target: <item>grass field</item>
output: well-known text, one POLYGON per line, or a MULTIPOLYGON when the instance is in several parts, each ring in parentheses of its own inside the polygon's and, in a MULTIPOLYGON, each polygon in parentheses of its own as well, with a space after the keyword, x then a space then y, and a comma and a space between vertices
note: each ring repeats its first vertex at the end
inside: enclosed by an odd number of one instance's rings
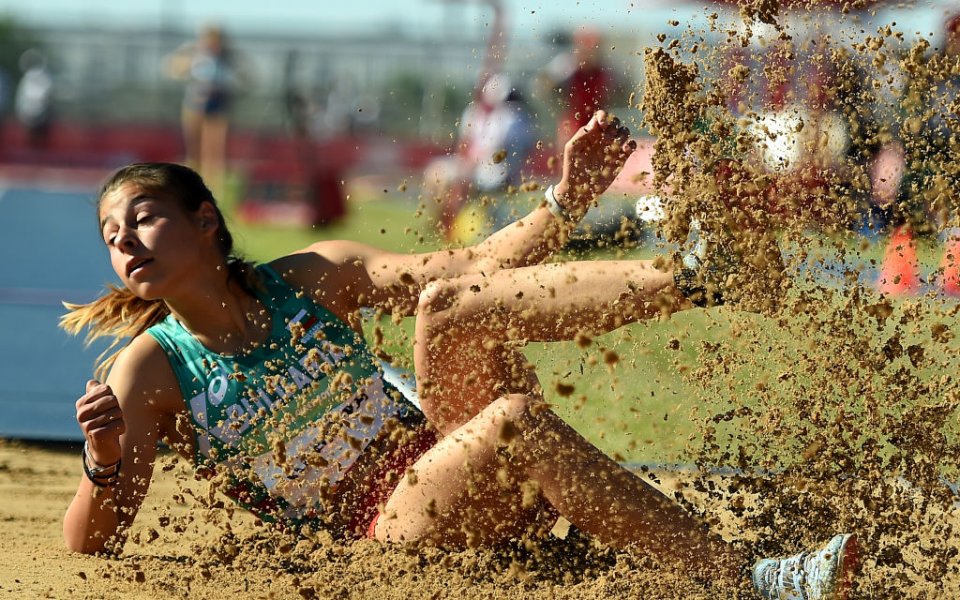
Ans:
MULTIPOLYGON (((537 366, 548 399, 574 427, 609 453, 630 462, 688 462, 687 447, 700 448, 698 425, 703 417, 734 407, 736 401, 750 403, 751 392, 759 382, 776 381, 792 361, 809 352, 810 340, 796 337, 805 326, 796 316, 787 328, 783 322, 722 307, 674 314, 670 319, 629 325, 596 340, 584 350, 573 344, 529 344, 525 353, 537 366), (720 403, 702 407, 704 374, 695 379, 701 348, 722 346, 727 354, 750 353, 749 365, 740 364, 736 374, 723 377, 726 392, 713 386, 708 395, 720 398, 720 403), (558 384, 575 385, 575 392, 560 396, 558 384), (612 350, 620 359, 614 366, 603 359, 612 350), (723 407, 725 393, 729 404, 723 407)), ((429 219, 420 213, 414 200, 389 197, 353 202, 347 219, 328 228, 232 225, 240 246, 251 259, 265 260, 324 239, 354 239, 405 253, 440 248, 429 219)), ((385 320, 381 325, 390 341, 387 350, 402 362, 409 363, 412 318, 396 326, 385 320)), ((564 253, 559 258, 649 258, 656 249, 641 246, 632 249, 612 248, 564 253)), ((860 261, 881 260, 882 246, 860 246, 858 241, 847 241, 843 243, 855 249, 860 261)), ((919 249, 921 260, 929 266, 939 260, 936 246, 922 242, 919 249)), ((815 392, 819 375, 809 372, 795 386, 815 392)), ((728 442, 737 436, 726 432, 728 442)))

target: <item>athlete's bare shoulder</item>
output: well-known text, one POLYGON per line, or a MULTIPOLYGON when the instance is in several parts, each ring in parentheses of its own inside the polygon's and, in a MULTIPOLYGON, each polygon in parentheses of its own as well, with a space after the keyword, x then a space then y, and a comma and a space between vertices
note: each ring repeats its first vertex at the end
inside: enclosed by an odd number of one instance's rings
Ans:
POLYGON ((367 267, 372 258, 383 254, 382 250, 359 242, 336 240, 319 242, 299 251, 272 261, 270 264, 284 280, 293 286, 310 293, 312 297, 329 307, 336 307, 346 313, 356 308, 358 298, 370 285, 367 267))
POLYGON ((326 274, 334 274, 338 272, 347 272, 351 269, 362 266, 363 261, 367 260, 371 257, 386 253, 384 251, 368 244, 346 240, 330 240, 315 243, 303 249, 280 258, 269 263, 280 272, 285 269, 292 269, 295 276, 301 273, 326 274))
POLYGON ((185 405, 176 377, 162 348, 150 335, 144 333, 134 338, 118 355, 110 371, 107 381, 117 397, 125 413, 129 410, 141 412, 172 415, 183 410, 185 405))

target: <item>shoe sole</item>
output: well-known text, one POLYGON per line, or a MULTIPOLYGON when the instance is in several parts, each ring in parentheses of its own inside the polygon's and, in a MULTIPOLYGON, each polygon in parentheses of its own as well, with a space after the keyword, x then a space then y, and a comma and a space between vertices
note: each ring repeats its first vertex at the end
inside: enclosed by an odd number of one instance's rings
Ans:
POLYGON ((852 589, 853 585, 853 579, 859 569, 859 546, 855 536, 849 535, 846 540, 842 543, 838 551, 837 584, 836 592, 833 596, 834 600, 847 600, 852 589))

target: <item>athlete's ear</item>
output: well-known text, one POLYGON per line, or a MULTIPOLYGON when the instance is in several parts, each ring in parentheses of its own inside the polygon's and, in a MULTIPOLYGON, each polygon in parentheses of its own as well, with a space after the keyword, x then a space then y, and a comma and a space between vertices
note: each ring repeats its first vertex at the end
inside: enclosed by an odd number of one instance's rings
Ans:
POLYGON ((197 222, 202 231, 208 231, 215 230, 219 222, 217 210, 215 206, 210 201, 203 201, 197 211, 197 222))

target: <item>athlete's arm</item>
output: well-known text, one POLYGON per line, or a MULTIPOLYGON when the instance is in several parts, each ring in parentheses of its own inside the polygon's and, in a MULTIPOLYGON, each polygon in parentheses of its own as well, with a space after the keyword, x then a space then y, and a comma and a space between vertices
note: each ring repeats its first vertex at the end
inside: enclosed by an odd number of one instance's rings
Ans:
POLYGON ((88 444, 89 458, 97 464, 107 466, 122 460, 119 475, 112 485, 98 487, 82 474, 77 492, 66 512, 63 523, 64 540, 70 550, 87 554, 122 547, 125 529, 131 525, 147 492, 157 451, 157 443, 170 421, 171 410, 179 396, 178 388, 166 358, 159 346, 148 335, 141 335, 120 353, 105 383, 88 381, 86 393, 77 401, 77 418, 88 444))
MULTIPOLYGON (((451 252, 441 252, 426 263, 427 268, 423 273, 426 280, 491 271, 502 268, 516 268, 540 263, 562 247, 567 242, 567 237, 593 203, 611 184, 636 146, 635 142, 629 140, 629 130, 621 125, 619 119, 609 119, 604 111, 598 111, 587 125, 577 131, 564 146, 561 180, 552 189, 567 218, 559 220, 543 202, 525 217, 505 227, 474 246, 451 252), (437 266, 444 272, 439 274, 437 266)), ((424 265, 422 257, 405 256, 414 268, 418 262, 424 265)))
POLYGON ((464 275, 491 273, 499 269, 523 267, 543 261, 564 244, 569 233, 597 197, 611 184, 636 145, 628 139, 630 132, 615 119, 608 120, 604 111, 599 111, 587 125, 579 130, 565 146, 562 178, 553 191, 569 218, 559 219, 543 204, 525 217, 495 233, 480 243, 466 248, 411 255, 388 252, 360 243, 341 241, 319 242, 300 252, 275 261, 274 265, 288 281, 314 293, 321 302, 342 315, 364 306, 380 307, 405 316, 413 315, 420 293, 426 284, 434 280, 456 278, 464 275))

